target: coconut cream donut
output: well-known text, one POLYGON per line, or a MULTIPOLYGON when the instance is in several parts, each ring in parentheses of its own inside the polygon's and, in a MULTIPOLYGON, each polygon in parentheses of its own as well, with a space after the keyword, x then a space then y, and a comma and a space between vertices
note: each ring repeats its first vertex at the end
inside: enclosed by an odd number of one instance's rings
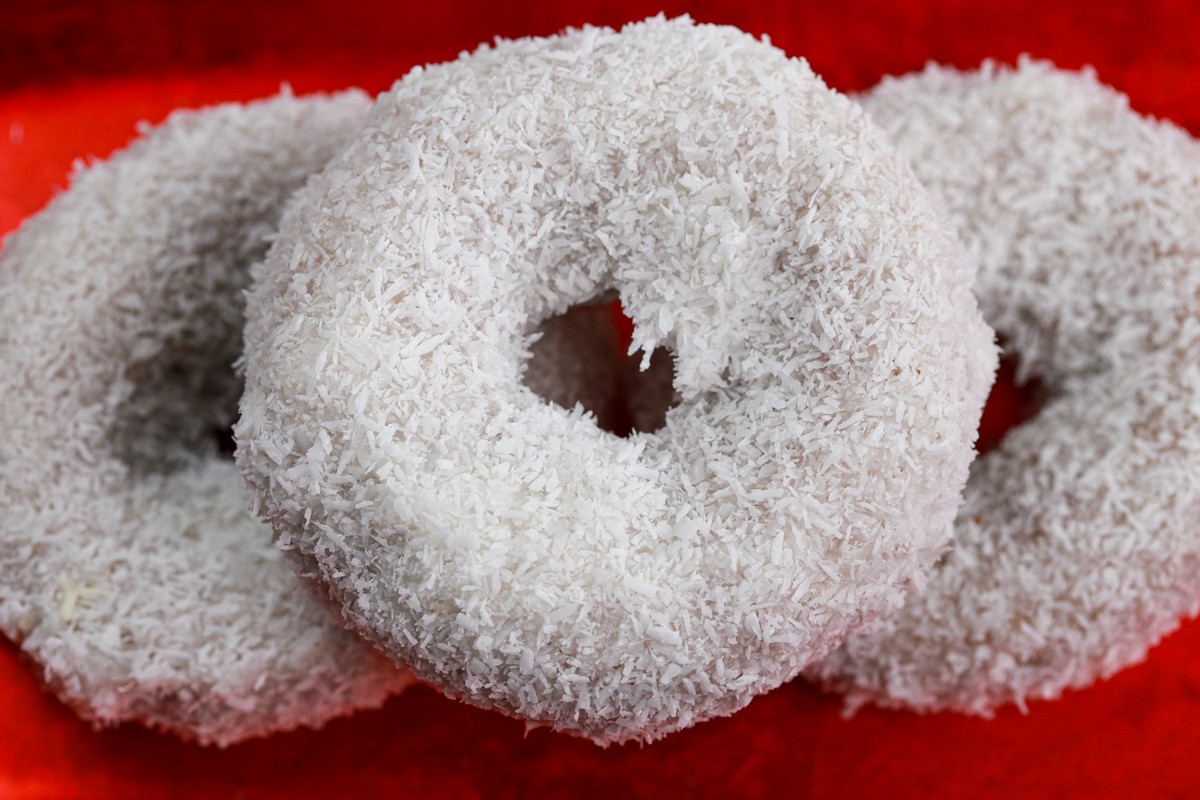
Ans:
POLYGON ((412 679, 353 635, 337 626, 273 546, 269 529, 247 513, 240 474, 230 458, 220 456, 216 433, 232 424, 241 382, 231 367, 240 353, 243 299, 249 264, 264 254, 286 198, 333 155, 363 121, 370 103, 362 93, 350 92, 333 97, 279 99, 177 114, 107 162, 77 172, 70 188, 8 239, 0 258, 0 580, 0 629, 39 665, 46 682, 64 702, 100 726, 133 719, 207 743, 224 744, 296 725, 313 725, 360 707, 375 706, 412 679))
POLYGON ((990 65, 969 74, 931 67, 922 74, 885 82, 862 99, 867 109, 911 159, 920 178, 943 203, 981 268, 975 290, 986 318, 1007 338, 1025 376, 1038 375, 1049 394, 1043 409, 974 465, 953 544, 927 588, 871 633, 855 639, 810 672, 848 695, 849 702, 986 713, 1003 704, 1056 696, 1133 664, 1200 605, 1200 198, 1200 147, 1180 129, 1138 116, 1119 93, 1100 85, 1092 74, 1063 73, 1044 63, 1023 62, 1016 70, 990 65))
POLYGON ((734 712, 899 603, 946 543, 994 363, 994 347, 969 291, 974 270, 907 167, 853 102, 827 89, 806 65, 737 30, 658 18, 615 31, 589 28, 547 38, 506 42, 409 75, 379 99, 361 136, 299 195, 251 289, 238 460, 281 545, 319 564, 320 578, 354 627, 452 696, 605 743, 658 737, 703 719, 734 712), (634 323, 632 350, 673 350, 679 403, 655 433, 614 437, 583 412, 544 402, 520 381, 529 335, 542 320, 614 291, 634 323))

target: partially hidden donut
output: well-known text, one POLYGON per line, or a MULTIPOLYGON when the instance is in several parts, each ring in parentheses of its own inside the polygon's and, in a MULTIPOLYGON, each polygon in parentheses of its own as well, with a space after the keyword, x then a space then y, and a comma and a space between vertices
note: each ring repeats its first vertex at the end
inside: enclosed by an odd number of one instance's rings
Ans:
POLYGON ((237 459, 280 545, 319 565, 319 577, 352 626, 448 695, 604 743, 653 739, 706 718, 734 712, 900 603, 946 544, 995 360, 992 338, 969 292, 974 269, 902 160, 852 101, 827 89, 805 63, 731 28, 656 18, 615 31, 593 28, 484 47, 452 63, 414 71, 379 99, 361 136, 297 197, 251 287, 237 459), (549 317, 614 292, 634 324, 631 350, 671 350, 678 401, 659 430, 615 437, 586 412, 543 401, 521 381, 532 330, 549 317))
POLYGON ((923 593, 910 594, 903 610, 809 671, 812 676, 847 694, 851 707, 870 701, 879 705, 988 714, 1000 705, 1055 697, 1141 660, 1149 648, 1200 608, 1200 192, 1200 147, 1182 129, 1138 116, 1121 94, 1098 83, 1093 74, 1058 71, 1047 63, 1025 61, 1013 69, 990 64, 965 74, 934 66, 917 75, 885 81, 862 99, 867 110, 911 159, 919 177, 941 201, 980 266, 976 289, 982 310, 1018 359, 1019 379, 1040 378, 1046 397, 1041 411, 974 463, 952 546, 923 593))
POLYGON ((318 725, 330 717, 379 703, 413 679, 354 635, 340 628, 272 544, 270 530, 248 514, 240 472, 218 441, 234 420, 241 383, 232 366, 239 356, 248 265, 264 255, 286 199, 342 146, 362 122, 371 102, 360 92, 328 97, 290 97, 176 114, 109 160, 78 171, 68 189, 7 239, 0 260, 0 556, 0 629, 37 664, 46 683, 65 703, 100 726, 133 719, 205 743, 226 744, 279 729, 318 725))

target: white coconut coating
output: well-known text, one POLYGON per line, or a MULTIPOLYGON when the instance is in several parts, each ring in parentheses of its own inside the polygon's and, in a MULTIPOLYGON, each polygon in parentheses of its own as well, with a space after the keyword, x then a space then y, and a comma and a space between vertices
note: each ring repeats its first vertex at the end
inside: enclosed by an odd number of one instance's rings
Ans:
POLYGON ((735 29, 655 19, 614 31, 594 28, 485 47, 452 63, 414 71, 381 97, 360 137, 299 195, 251 289, 238 460, 281 544, 318 563, 322 579, 354 627, 452 696, 602 742, 652 739, 706 718, 734 712, 899 603, 909 586, 919 582, 947 541, 996 357, 970 291, 974 269, 906 165, 853 102, 827 89, 805 64, 735 29), (620 438, 598 428, 592 416, 543 401, 520 381, 531 331, 548 316, 616 291, 635 326, 631 350, 672 349, 680 401, 657 432, 620 438))
POLYGON ((1049 394, 1045 407, 973 466, 952 547, 923 593, 910 596, 903 610, 811 670, 811 675, 846 693, 851 707, 866 702, 925 710, 949 709, 985 714, 1002 704, 1057 696, 1130 665, 1200 606, 1200 185, 1200 147, 1180 129, 1136 115, 1122 95, 1099 84, 1093 75, 1058 71, 1046 63, 1024 62, 1014 70, 989 64, 970 74, 930 66, 923 74, 886 81, 862 99, 867 109, 911 159, 919 176, 944 205, 981 268, 975 289, 985 316, 1010 343, 1024 375, 1038 375, 1049 394))
POLYGON ((108 161, 77 171, 70 188, 9 238, 0 257, 0 527, 0 629, 40 666, 43 678, 61 699, 98 726, 134 719, 206 743, 221 744, 325 719, 379 703, 412 680, 357 637, 337 626, 272 544, 270 529, 249 515, 239 472, 230 458, 221 456, 215 434, 233 423, 241 384, 232 367, 240 352, 245 287, 251 262, 263 256, 287 198, 340 148, 364 120, 370 101, 353 92, 307 100, 284 95, 268 101, 178 113, 108 161))

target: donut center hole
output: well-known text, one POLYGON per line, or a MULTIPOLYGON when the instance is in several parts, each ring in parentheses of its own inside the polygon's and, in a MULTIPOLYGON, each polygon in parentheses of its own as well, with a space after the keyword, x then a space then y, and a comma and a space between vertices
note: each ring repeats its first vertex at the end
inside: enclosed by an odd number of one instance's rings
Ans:
POLYGON ((217 453, 224 459, 233 461, 236 448, 232 425, 227 425, 223 427, 213 427, 210 433, 210 437, 216 447, 217 453))
POLYGON ((243 381, 233 366, 241 352, 244 321, 243 289, 248 280, 245 256, 220 250, 206 256, 199 267, 173 274, 160 295, 147 300, 147 318, 140 323, 148 331, 167 330, 161 338, 145 337, 140 348, 131 348, 137 356, 125 362, 115 391, 116 399, 109 436, 118 456, 134 476, 166 475, 185 470, 204 460, 232 457, 234 446, 231 428, 237 417, 243 381))
MULTIPOLYGON (((129 366, 125 377, 132 385, 132 391, 118 409, 112 436, 119 457, 135 475, 170 474, 206 458, 232 458, 234 449, 232 426, 237 417, 237 405, 243 383, 231 366, 238 353, 235 348, 227 360, 216 356, 197 343, 171 343, 155 358, 129 366)), ((230 342, 216 352, 238 347, 236 342, 230 342)))
POLYGON ((634 326, 623 312, 618 301, 605 297, 592 302, 577 304, 563 313, 546 319, 535 329, 542 337, 533 344, 522 382, 542 399, 567 409, 580 405, 593 414, 599 427, 617 436, 627 437, 636 432, 651 433, 665 426, 667 412, 680 402, 674 387, 674 355, 665 347, 653 351, 647 370, 640 370, 644 352, 628 353, 634 326))
POLYGON ((1029 377, 1023 384, 1017 381, 1019 358, 1016 354, 1009 353, 1002 356, 996 378, 988 398, 981 418, 976 445, 977 452, 981 455, 999 446, 1009 431, 1035 417, 1046 404, 1048 393, 1043 381, 1037 376, 1029 377))

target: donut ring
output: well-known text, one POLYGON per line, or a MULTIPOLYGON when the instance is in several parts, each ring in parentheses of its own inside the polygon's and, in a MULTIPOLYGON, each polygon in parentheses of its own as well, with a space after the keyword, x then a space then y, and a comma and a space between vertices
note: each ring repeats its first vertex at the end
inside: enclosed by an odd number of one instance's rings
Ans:
POLYGON ((9 238, 0 259, 0 464, 0 629, 41 666, 46 682, 66 704, 99 726, 132 719, 219 746, 379 704, 412 679, 334 622, 271 544, 269 530, 249 515, 237 466, 220 455, 212 433, 231 424, 241 384, 231 367, 241 350, 242 297, 250 262, 263 256, 285 201, 360 125, 370 105, 367 96, 354 91, 329 98, 273 100, 177 114, 110 160, 76 173, 71 188, 9 238))
POLYGON ((1099 84, 1093 75, 1055 71, 1049 64, 1024 61, 1014 70, 987 64, 977 73, 960 73, 933 67, 916 76, 886 81, 863 99, 865 107, 912 160, 922 180, 941 201, 981 266, 976 291, 985 315, 1021 357, 1020 375, 1039 375, 1049 395, 1038 416, 1009 432, 1002 444, 975 463, 956 525, 954 545, 927 588, 876 630, 852 641, 810 673, 845 694, 853 707, 870 700, 881 705, 987 714, 1002 704, 1053 698, 1137 662, 1185 616, 1197 614, 1200 597, 1200 347, 1200 147, 1182 131, 1131 112, 1125 97, 1099 84))
POLYGON ((607 743, 658 737, 708 717, 732 713, 900 602, 942 549, 954 515, 996 354, 968 289, 974 271, 907 168, 851 101, 827 89, 806 65, 734 29, 655 19, 615 31, 592 28, 482 48, 456 62, 412 73, 379 99, 360 138, 297 198, 252 286, 238 460, 279 543, 320 564, 320 577, 353 627, 452 696, 607 743), (614 290, 635 324, 633 349, 673 348, 680 401, 659 432, 620 438, 599 429, 590 416, 543 402, 520 381, 529 333, 539 321, 614 290))

